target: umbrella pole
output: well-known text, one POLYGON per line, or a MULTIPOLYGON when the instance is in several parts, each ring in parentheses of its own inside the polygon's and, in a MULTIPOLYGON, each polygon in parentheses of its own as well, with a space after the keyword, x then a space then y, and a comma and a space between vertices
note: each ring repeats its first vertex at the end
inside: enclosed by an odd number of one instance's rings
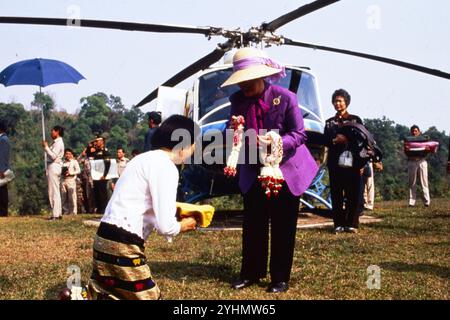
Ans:
MULTIPOLYGON (((45 105, 41 104, 41 115, 42 133, 42 140, 45 140, 45 130, 44 113, 44 109, 43 111, 44 106, 45 105)), ((44 164, 45 170, 47 173, 47 154, 45 150, 44 152, 44 164)), ((39 90, 41 96, 41 87, 39 87, 39 90)))

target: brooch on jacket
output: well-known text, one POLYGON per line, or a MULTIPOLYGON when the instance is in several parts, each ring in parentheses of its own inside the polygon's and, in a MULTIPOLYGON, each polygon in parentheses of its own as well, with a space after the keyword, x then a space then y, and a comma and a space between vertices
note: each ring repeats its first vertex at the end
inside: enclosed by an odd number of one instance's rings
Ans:
POLYGON ((280 104, 281 102, 281 95, 279 96, 275 98, 274 98, 272 102, 274 106, 276 106, 280 104))

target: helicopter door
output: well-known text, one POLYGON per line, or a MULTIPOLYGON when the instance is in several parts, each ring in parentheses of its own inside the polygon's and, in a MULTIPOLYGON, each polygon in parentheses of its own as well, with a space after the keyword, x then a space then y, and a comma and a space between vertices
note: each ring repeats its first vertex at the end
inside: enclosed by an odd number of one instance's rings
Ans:
POLYGON ((160 86, 158 90, 157 102, 156 111, 160 111, 163 119, 165 119, 172 115, 176 114, 183 115, 187 116, 188 111, 187 108, 187 101, 188 91, 184 89, 160 86))

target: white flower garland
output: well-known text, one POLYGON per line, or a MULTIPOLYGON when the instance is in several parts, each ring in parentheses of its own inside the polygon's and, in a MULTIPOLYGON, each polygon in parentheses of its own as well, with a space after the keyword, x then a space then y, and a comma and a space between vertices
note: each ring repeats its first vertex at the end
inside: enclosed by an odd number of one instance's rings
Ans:
MULTIPOLYGON (((266 148, 261 148, 260 157, 263 166, 258 177, 258 179, 267 197, 270 198, 272 194, 277 197, 284 181, 283 175, 279 166, 282 160, 283 152, 283 143, 280 135, 273 131, 271 131, 264 135, 270 139, 270 145, 267 147, 270 148, 270 154, 266 148)), ((234 130, 233 135, 233 145, 232 150, 227 160, 227 164, 224 170, 225 176, 232 177, 236 175, 237 171, 236 169, 240 151, 242 146, 242 140, 244 129, 244 125, 245 121, 243 116, 233 116, 229 127, 234 130)))
POLYGON ((279 166, 282 160, 283 152, 283 144, 282 139, 280 135, 273 131, 270 131, 264 136, 269 138, 271 142, 268 148, 270 148, 270 154, 266 148, 261 148, 260 157, 262 164, 264 165, 261 169, 260 175, 258 176, 258 180, 260 181, 265 193, 269 199, 272 195, 277 196, 282 187, 282 183, 284 182, 284 178, 281 170, 279 166))
POLYGON ((224 172, 225 176, 232 177, 236 175, 237 171, 236 169, 239 157, 239 155, 242 145, 242 136, 243 136, 245 120, 243 116, 232 116, 230 124, 230 128, 234 130, 233 135, 233 145, 232 150, 227 160, 227 164, 225 168, 224 167, 224 172))

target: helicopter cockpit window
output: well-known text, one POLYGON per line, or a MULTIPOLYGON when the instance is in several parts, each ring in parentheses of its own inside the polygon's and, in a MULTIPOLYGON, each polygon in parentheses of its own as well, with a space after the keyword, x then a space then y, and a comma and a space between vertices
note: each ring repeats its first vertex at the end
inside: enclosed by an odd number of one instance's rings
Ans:
MULTIPOLYGON (((220 85, 232 74, 232 68, 228 69, 215 71, 206 74, 199 78, 199 119, 202 119, 202 124, 228 119, 230 110, 229 106, 223 106, 229 102, 229 96, 240 89, 237 85, 221 88, 220 85)), ((315 79, 311 74, 296 69, 286 68, 286 77, 281 79, 277 84, 282 86, 297 94, 298 100, 302 108, 302 113, 304 118, 317 121, 321 121, 315 79)))
POLYGON ((202 119, 201 124, 202 125, 209 123, 225 120, 228 120, 230 115, 231 110, 231 106, 232 105, 228 104, 214 110, 214 112, 209 113, 207 116, 202 119))
POLYGON ((301 71, 301 70, 286 68, 286 77, 281 79, 278 84, 284 87, 297 94, 298 100, 302 108, 302 113, 304 118, 308 118, 312 120, 321 121, 321 115, 319 107, 316 86, 314 76, 306 72, 301 71))
MULTIPOLYGON (((220 70, 208 73, 199 78, 199 119, 200 119, 212 110, 229 102, 229 96, 235 92, 239 90, 237 85, 230 86, 222 88, 220 87, 223 82, 232 74, 232 68, 224 70, 220 70)), ((223 119, 227 119, 227 115, 225 115, 223 119)))

